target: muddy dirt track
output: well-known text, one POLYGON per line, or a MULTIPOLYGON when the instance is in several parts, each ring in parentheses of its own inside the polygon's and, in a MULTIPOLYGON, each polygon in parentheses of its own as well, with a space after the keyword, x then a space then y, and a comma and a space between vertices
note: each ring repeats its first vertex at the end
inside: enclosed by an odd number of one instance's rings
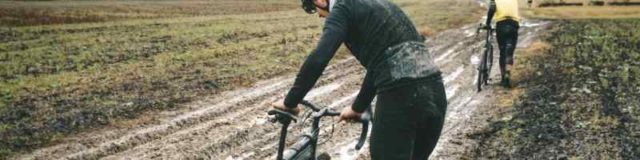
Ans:
MULTIPOLYGON (((67 138, 59 144, 37 150, 29 154, 12 157, 16 159, 213 159, 217 160, 232 159, 273 159, 277 148, 279 124, 274 124, 266 121, 266 112, 269 108, 269 103, 282 98, 293 82, 293 74, 259 82, 252 87, 223 93, 189 105, 183 110, 161 112, 155 122, 129 128, 119 128, 102 130, 67 138)), ((465 147, 464 142, 456 139, 462 133, 468 131, 475 111, 491 101, 490 90, 499 88, 494 80, 487 90, 477 94, 475 89, 476 69, 482 44, 481 36, 475 37, 475 23, 461 28, 445 31, 426 41, 436 62, 441 68, 449 102, 448 110, 442 137, 432 157, 434 159, 456 159, 465 147)), ((350 105, 357 94, 365 71, 355 59, 351 58, 336 63, 328 68, 315 88, 305 98, 323 106, 339 109, 350 105)), ((368 146, 359 151, 352 150, 361 128, 359 124, 334 124, 338 120, 334 118, 324 118, 323 129, 318 152, 329 152, 334 159, 368 159, 368 146)), ((525 21, 521 27, 518 47, 525 47, 535 39, 535 35, 549 22, 525 21)), ((300 135, 300 131, 310 123, 295 123, 290 127, 289 140, 290 144, 300 135)), ((497 56, 491 77, 498 77, 497 56)))

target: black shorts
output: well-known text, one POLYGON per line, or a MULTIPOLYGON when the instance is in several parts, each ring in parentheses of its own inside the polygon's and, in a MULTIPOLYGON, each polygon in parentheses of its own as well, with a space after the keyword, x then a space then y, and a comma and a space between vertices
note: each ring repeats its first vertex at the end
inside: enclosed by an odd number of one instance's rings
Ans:
POLYGON ((504 64, 513 64, 513 56, 516 46, 518 37, 518 33, 519 25, 517 21, 509 19, 508 19, 497 22, 496 27, 497 40, 498 42, 500 53, 500 63, 501 67, 504 67, 504 64))
POLYGON ((444 88, 440 74, 437 74, 423 80, 393 88, 379 93, 375 109, 370 151, 373 160, 396 160, 418 159, 422 160, 428 158, 435 147, 439 138, 444 122, 445 114, 447 106, 447 102, 444 88))

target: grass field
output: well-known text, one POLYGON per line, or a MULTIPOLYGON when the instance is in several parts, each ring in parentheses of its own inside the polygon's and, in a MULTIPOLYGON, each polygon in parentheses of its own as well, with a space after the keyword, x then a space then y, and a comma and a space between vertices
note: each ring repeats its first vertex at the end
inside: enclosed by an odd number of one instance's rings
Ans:
POLYGON ((522 14, 528 17, 534 18, 549 19, 592 19, 615 18, 636 18, 640 17, 640 5, 634 6, 564 6, 552 7, 530 8, 523 8, 522 14))
POLYGON ((474 157, 481 157, 489 159, 509 158, 514 159, 541 159, 640 159, 640 108, 640 54, 640 30, 634 29, 640 25, 640 19, 627 19, 625 20, 582 20, 560 21, 546 37, 537 49, 523 50, 517 53, 520 57, 515 75, 520 75, 518 84, 526 90, 516 101, 506 107, 511 109, 494 120, 487 129, 471 135, 481 143, 469 156, 474 157))
MULTIPOLYGON (((139 113, 176 108, 188 102, 224 91, 251 85, 260 80, 295 72, 316 42, 322 27, 322 19, 304 13, 299 7, 298 1, 280 0, 214 0, 208 1, 0 1, 0 91, 0 157, 19 152, 27 152, 34 148, 49 144, 66 136, 86 130, 115 124, 123 120, 140 118, 139 113)), ((477 21, 482 12, 475 1, 457 0, 435 0, 431 1, 411 0, 395 0, 397 4, 403 8, 421 30, 427 30, 431 33, 477 21)), ((349 55, 343 51, 336 57, 340 59, 349 55)))
POLYGON ((91 0, 87 1, 69 1, 65 2, 57 1, 12 1, 0 3, 0 21, 2 26, 24 26, 48 24, 63 24, 89 22, 103 22, 119 20, 136 19, 161 18, 178 18, 196 16, 213 16, 218 15, 241 14, 260 13, 292 9, 299 6, 298 1, 270 0, 265 0, 261 1, 255 0, 191 0, 185 1, 173 0, 151 1, 138 0, 130 1, 108 1, 91 0))

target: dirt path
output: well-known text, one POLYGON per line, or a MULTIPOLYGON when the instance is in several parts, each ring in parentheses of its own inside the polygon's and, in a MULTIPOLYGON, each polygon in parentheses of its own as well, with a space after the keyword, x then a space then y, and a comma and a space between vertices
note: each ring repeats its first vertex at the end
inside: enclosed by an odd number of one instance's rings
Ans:
MULTIPOLYGON (((476 92, 476 81, 477 72, 476 68, 479 61, 480 52, 473 50, 480 50, 483 44, 480 40, 472 41, 475 24, 460 29, 447 31, 440 34, 439 37, 443 37, 431 43, 437 47, 433 47, 438 50, 440 46, 450 46, 449 51, 437 50, 432 53, 450 53, 455 56, 448 56, 448 58, 442 58, 445 62, 439 61, 444 72, 449 74, 444 79, 449 99, 449 105, 445 123, 439 143, 430 159, 461 159, 464 155, 464 151, 475 147, 475 143, 466 136, 473 131, 486 126, 488 121, 499 108, 490 108, 492 103, 495 103, 494 94, 500 94, 504 89, 498 85, 500 76, 498 64, 499 52, 498 54, 497 42, 494 46, 496 52, 494 52, 494 66, 492 67, 490 84, 480 93, 476 92), (457 43, 455 39, 466 39, 457 43), (458 49, 461 47, 465 49, 458 49)), ((532 20, 525 20, 520 27, 519 33, 518 48, 527 48, 537 37, 537 35, 551 22, 532 20)))
MULTIPOLYGON (((162 112, 154 123, 128 128, 104 130, 67 138, 60 144, 37 150, 29 154, 13 158, 18 159, 273 159, 276 148, 279 125, 266 122, 266 112, 269 108, 268 103, 283 97, 293 81, 293 74, 260 82, 253 87, 223 93, 190 105, 184 110, 162 112)), ((474 38, 476 25, 468 25, 461 28, 442 32, 427 43, 443 73, 449 105, 445 127, 439 144, 431 158, 440 159, 453 159, 466 147, 464 140, 459 140, 460 136, 476 125, 482 125, 471 121, 478 109, 491 102, 490 94, 496 86, 489 86, 487 90, 478 94, 474 87, 478 52, 472 51, 481 47, 481 40, 474 38)), ((357 93, 365 71, 353 58, 336 63, 328 68, 317 86, 306 98, 321 105, 339 109, 351 104, 357 93)), ((347 125, 336 125, 332 136, 330 125, 322 126, 325 133, 321 138, 320 151, 327 151, 336 159, 355 159, 363 155, 368 155, 368 147, 358 152, 352 149, 360 130, 358 123, 347 125)), ((537 32, 547 22, 525 21, 521 28, 519 47, 524 47, 534 39, 537 32)), ((301 126, 298 122, 291 127, 290 142, 300 134, 301 126)), ((498 77, 498 70, 495 66, 492 77, 498 77)), ((325 124, 332 124, 332 119, 327 118, 325 124)))

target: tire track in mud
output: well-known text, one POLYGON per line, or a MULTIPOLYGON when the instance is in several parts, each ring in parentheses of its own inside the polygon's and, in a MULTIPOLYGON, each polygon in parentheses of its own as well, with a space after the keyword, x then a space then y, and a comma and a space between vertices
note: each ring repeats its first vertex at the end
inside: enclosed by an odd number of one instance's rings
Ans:
MULTIPOLYGON (((226 153, 236 152, 239 150, 233 148, 256 148, 254 144, 267 143, 277 141, 276 137, 277 125, 257 125, 256 121, 256 117, 264 117, 266 109, 268 111, 268 103, 283 97, 274 95, 273 97, 264 99, 254 105, 220 118, 235 124, 231 126, 217 128, 198 126, 210 130, 217 130, 214 132, 207 132, 203 134, 191 134, 201 132, 185 131, 181 131, 178 134, 170 135, 180 137, 177 140, 172 138, 169 142, 164 142, 167 140, 160 140, 160 144, 148 143, 154 148, 169 151, 155 152, 151 152, 166 155, 144 155, 149 153, 147 148, 143 147, 135 147, 141 151, 133 151, 133 153, 125 152, 117 154, 114 157, 121 155, 124 157, 130 156, 148 158, 155 157, 172 158, 197 158, 224 159, 218 155, 226 155, 226 153), (196 139, 209 140, 202 143, 196 139), (162 143, 166 143, 170 147, 166 147, 162 143), (142 154, 141 157, 136 155, 142 154), (179 152, 174 151, 179 150, 179 152)), ((334 91, 343 85, 339 80, 333 80, 329 79, 326 85, 322 85, 311 92, 307 95, 307 99, 314 100, 316 96, 325 95, 334 91)), ((354 81, 358 77, 344 75, 343 78, 350 78, 346 81, 354 81)), ((280 93, 284 93, 288 88, 284 88, 280 93)), ((350 73, 348 70, 341 73, 350 73)), ((293 124, 293 129, 297 126, 293 124)))
MULTIPOLYGON (((500 74, 498 62, 499 54, 498 45, 494 42, 494 64, 492 68, 489 85, 483 88, 481 93, 476 92, 477 74, 477 66, 480 60, 481 52, 484 44, 483 33, 476 38, 474 33, 477 25, 469 25, 457 30, 446 31, 438 35, 442 37, 457 39, 465 39, 465 41, 459 42, 468 47, 458 51, 456 56, 450 56, 450 60, 446 63, 452 63, 457 65, 446 64, 440 63, 444 73, 450 73, 442 79, 447 82, 445 85, 449 102, 445 123, 439 142, 431 156, 430 159, 459 159, 464 150, 468 147, 464 140, 459 140, 460 136, 467 133, 479 123, 487 123, 485 122, 473 122, 473 117, 477 117, 476 112, 479 108, 488 106, 493 100, 491 93, 495 93, 494 90, 501 89, 499 85, 499 80, 500 74)), ((517 48, 527 48, 537 37, 537 35, 551 22, 535 20, 523 20, 520 27, 517 48)), ((444 38, 433 42, 436 45, 443 43, 455 43, 455 41, 448 41, 444 38)))
MULTIPOLYGON (((167 112, 165 117, 156 124, 141 126, 130 129, 123 129, 99 133, 87 134, 92 136, 69 138, 68 142, 42 149, 16 159, 272 159, 276 151, 280 125, 266 122, 266 112, 269 108, 269 103, 283 97, 293 81, 293 74, 256 83, 255 87, 226 92, 209 99, 193 103, 192 110, 167 112)), ((477 57, 482 44, 481 36, 475 37, 475 25, 468 25, 461 28, 444 31, 426 42, 443 74, 449 105, 442 136, 432 158, 440 159, 460 149, 449 135, 458 134, 468 127, 467 122, 473 114, 475 107, 487 101, 487 92, 476 93, 475 86, 477 57)), ((314 89, 307 95, 308 99, 322 106, 327 106, 337 109, 350 105, 358 92, 365 72, 355 59, 351 58, 332 65, 327 69, 314 89)), ((355 159, 360 156, 368 157, 368 144, 360 151, 353 150, 354 143, 360 131, 361 124, 335 124, 331 135, 332 124, 338 120, 324 117, 318 153, 327 152, 338 159, 355 159)), ((546 22, 526 21, 521 28, 519 48, 533 41, 540 25, 546 25, 546 22)), ((294 142, 309 123, 296 123, 291 126, 287 142, 290 144, 294 142)), ((497 67, 493 67, 492 77, 499 77, 497 67)), ((489 90, 495 86, 490 85, 489 90)))
MULTIPOLYGON (((164 119, 158 125, 142 126, 126 131, 116 131, 105 133, 100 133, 86 134, 93 136, 73 138, 71 143, 65 143, 38 150, 29 155, 24 155, 15 159, 95 159, 119 152, 124 151, 157 139, 161 139, 165 136, 178 131, 183 130, 191 126, 197 126, 206 121, 218 119, 226 114, 235 113, 234 106, 243 106, 251 104, 269 97, 281 96, 289 86, 293 79, 277 78, 257 83, 256 87, 222 93, 212 100, 205 102, 199 102, 194 110, 182 113, 172 113, 178 116, 170 116, 164 119)), ((355 64, 352 58, 331 66, 325 72, 327 77, 319 82, 320 85, 353 72, 358 68, 352 67, 355 64)))

